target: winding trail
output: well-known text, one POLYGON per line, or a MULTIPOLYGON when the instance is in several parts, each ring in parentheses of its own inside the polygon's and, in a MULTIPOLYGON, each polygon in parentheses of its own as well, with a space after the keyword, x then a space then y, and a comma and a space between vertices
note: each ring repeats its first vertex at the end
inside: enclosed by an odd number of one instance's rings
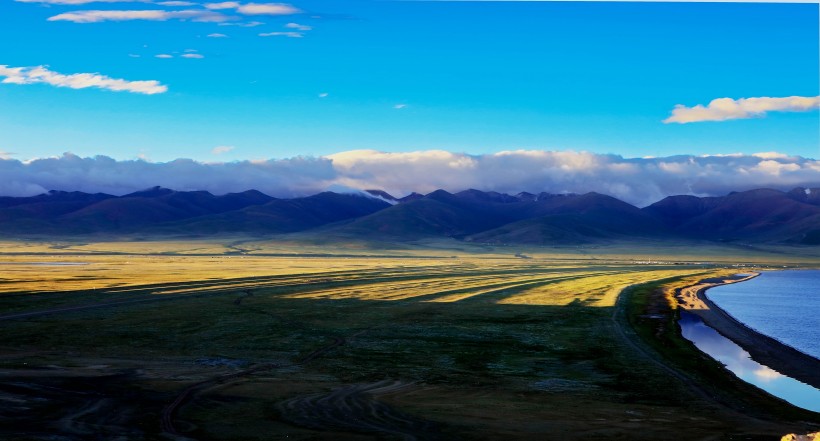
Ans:
POLYGON ((636 287, 638 285, 630 285, 622 290, 617 299, 611 318, 612 324, 616 334, 623 343, 645 359, 677 379, 700 398, 709 402, 715 402, 717 398, 711 395, 705 390, 692 378, 665 362, 660 355, 648 348, 640 342, 640 338, 631 328, 626 317, 626 308, 625 304, 629 295, 628 291, 636 287))

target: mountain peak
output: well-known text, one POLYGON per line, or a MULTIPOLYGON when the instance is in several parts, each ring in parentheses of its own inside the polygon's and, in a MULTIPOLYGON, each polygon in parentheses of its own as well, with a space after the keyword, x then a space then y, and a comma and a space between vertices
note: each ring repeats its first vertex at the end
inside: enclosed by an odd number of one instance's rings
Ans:
POLYGON ((145 197, 149 198, 163 196, 169 194, 174 193, 174 190, 173 190, 159 186, 150 187, 150 188, 127 194, 121 197, 145 197))

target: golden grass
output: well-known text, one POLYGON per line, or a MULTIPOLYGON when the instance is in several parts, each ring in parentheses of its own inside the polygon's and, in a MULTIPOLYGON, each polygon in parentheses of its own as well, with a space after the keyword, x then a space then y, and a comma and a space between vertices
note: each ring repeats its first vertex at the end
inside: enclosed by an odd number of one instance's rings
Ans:
POLYGON ((433 267, 445 263, 426 260, 422 262, 409 262, 401 260, 375 262, 369 259, 254 257, 214 256, 210 257, 158 256, 105 256, 85 255, 81 256, 19 256, 3 257, 0 261, 0 292, 28 292, 97 290, 132 286, 268 276, 284 276, 297 274, 318 275, 331 272, 352 271, 364 268, 372 269, 377 268, 388 269, 410 264, 417 266, 433 267), (65 262, 79 263, 83 265, 70 265, 48 266, 65 262))
MULTIPOLYGON (((257 289, 305 285, 282 295, 297 299, 345 299, 447 303, 471 300, 524 305, 564 305, 579 301, 588 306, 612 306, 620 290, 632 284, 694 273, 703 265, 743 261, 753 264, 767 252, 711 245, 691 249, 663 243, 653 249, 650 244, 550 248, 494 247, 458 243, 459 249, 447 249, 445 241, 390 250, 348 246, 342 243, 306 246, 294 241, 277 241, 235 237, 179 241, 146 240, 86 242, 76 241, 0 241, 0 293, 91 291, 126 292, 153 286, 151 294, 195 293, 201 291, 257 289), (531 259, 515 258, 514 253, 524 251, 531 259), (69 266, 49 266, 65 262, 83 263, 69 266)), ((818 262, 809 251, 789 255, 778 252, 770 261, 801 265, 818 262)))
POLYGON ((253 290, 263 295, 268 288, 295 287, 291 293, 275 295, 295 299, 351 299, 371 301, 417 301, 443 303, 471 300, 520 305, 564 305, 579 301, 588 306, 612 306, 620 290, 632 284, 701 272, 699 268, 683 269, 631 265, 581 265, 538 259, 517 259, 477 256, 459 259, 374 258, 217 256, 160 256, 75 255, 65 256, 9 256, 2 258, 0 278, 0 293, 99 291, 121 294, 148 289, 150 293, 167 295, 225 290, 253 290), (83 265, 49 265, 69 262, 83 265))
POLYGON ((655 269, 647 271, 630 269, 611 273, 574 278, 554 284, 535 287, 523 291, 498 302, 504 304, 551 305, 565 305, 577 301, 583 302, 585 306, 609 307, 614 305, 619 293, 625 288, 631 285, 673 277, 702 273, 703 269, 669 270, 661 270, 655 269))

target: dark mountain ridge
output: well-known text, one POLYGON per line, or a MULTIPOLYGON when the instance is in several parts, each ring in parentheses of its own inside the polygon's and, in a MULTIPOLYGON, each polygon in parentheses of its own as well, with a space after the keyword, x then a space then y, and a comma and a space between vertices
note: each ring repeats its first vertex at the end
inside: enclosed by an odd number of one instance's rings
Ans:
POLYGON ((571 244, 618 240, 668 238, 712 240, 726 242, 773 242, 820 245, 820 189, 796 188, 788 192, 769 189, 757 189, 715 197, 671 196, 641 209, 613 197, 593 192, 582 194, 521 193, 514 195, 470 189, 453 194, 440 189, 424 195, 415 193, 399 199, 379 189, 345 194, 326 192, 302 198, 277 199, 254 190, 217 196, 205 191, 178 191, 155 187, 121 196, 55 191, 32 197, 0 197, 0 231, 9 237, 25 234, 65 235, 98 234, 210 235, 223 233, 272 234, 308 232, 320 238, 324 235, 373 240, 401 241, 430 237, 446 237, 482 243, 571 244))

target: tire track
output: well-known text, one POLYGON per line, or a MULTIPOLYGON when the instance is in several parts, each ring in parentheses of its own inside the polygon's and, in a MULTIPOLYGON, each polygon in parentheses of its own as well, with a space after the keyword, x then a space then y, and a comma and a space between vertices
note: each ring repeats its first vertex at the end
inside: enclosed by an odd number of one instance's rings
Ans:
POLYGON ((399 381, 383 380, 378 382, 366 384, 356 384, 336 389, 328 393, 320 393, 297 397, 281 402, 278 406, 282 418, 295 425, 317 430, 328 430, 389 435, 407 441, 439 439, 438 430, 434 423, 405 414, 378 400, 377 396, 403 392, 414 385, 399 381))
POLYGON ((187 387, 161 412, 161 427, 163 432, 180 437, 180 434, 176 428, 174 422, 175 416, 180 407, 188 401, 196 392, 200 392, 217 384, 227 384, 251 375, 257 372, 271 370, 286 367, 292 367, 302 365, 330 351, 335 348, 345 344, 346 340, 344 337, 337 337, 330 343, 309 353, 291 364, 265 363, 238 372, 222 375, 198 382, 187 387))

